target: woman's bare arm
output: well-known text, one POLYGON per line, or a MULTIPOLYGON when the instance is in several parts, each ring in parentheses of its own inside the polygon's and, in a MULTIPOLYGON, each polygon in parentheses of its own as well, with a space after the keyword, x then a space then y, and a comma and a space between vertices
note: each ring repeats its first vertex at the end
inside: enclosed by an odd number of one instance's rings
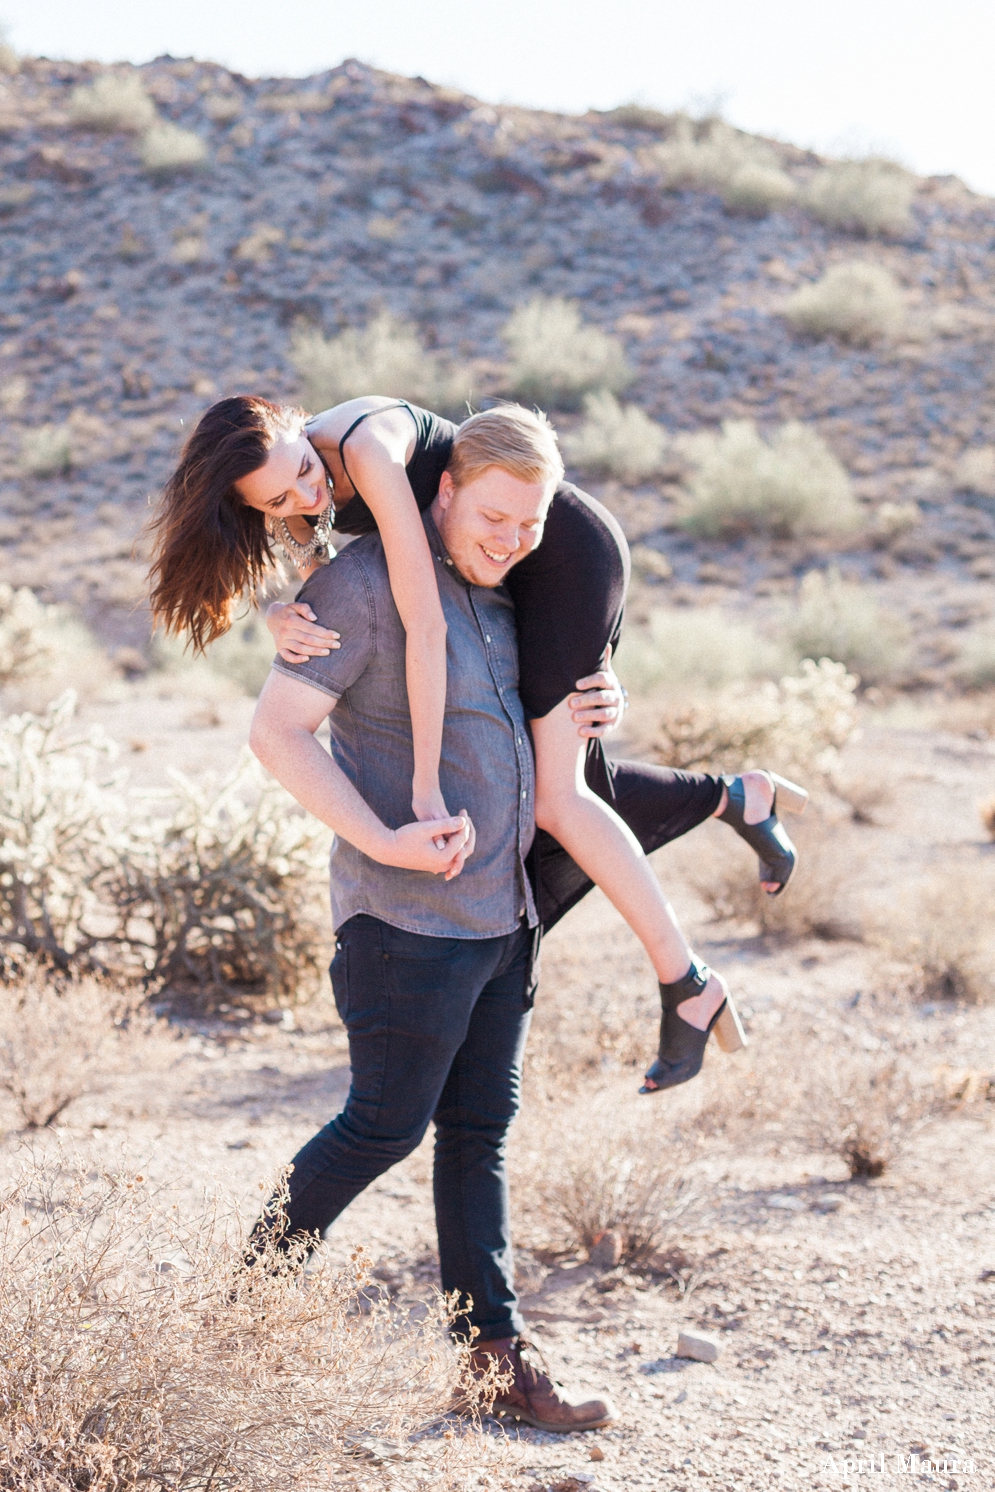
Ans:
POLYGON ((410 415, 402 408, 372 414, 350 437, 345 452, 349 474, 376 519, 384 548, 393 597, 406 632, 406 678, 414 746, 413 812, 419 820, 445 817, 447 812, 439 784, 439 768, 446 697, 446 625, 439 595, 434 562, 405 467, 413 451, 414 434, 410 415))

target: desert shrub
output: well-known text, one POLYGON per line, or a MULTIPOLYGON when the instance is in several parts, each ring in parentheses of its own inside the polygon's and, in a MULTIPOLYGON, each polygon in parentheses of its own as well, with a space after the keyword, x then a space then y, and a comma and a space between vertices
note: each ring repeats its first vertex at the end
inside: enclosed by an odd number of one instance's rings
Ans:
POLYGON ((162 122, 153 126, 143 135, 140 152, 142 166, 149 175, 158 179, 165 179, 182 172, 203 167, 207 162, 208 152, 206 142, 196 132, 184 129, 170 122, 162 122))
POLYGON ((112 1063, 112 1050, 122 1035, 122 1024, 135 1001, 121 989, 91 976, 56 980, 51 971, 35 964, 0 989, 0 1088, 13 1099, 24 1127, 39 1128, 51 1125, 74 1100, 98 1087, 112 1063))
POLYGON ((203 101, 204 112, 211 121, 218 124, 230 123, 242 113, 242 100, 239 94, 219 92, 206 95, 203 101))
POLYGON ((91 1171, 58 1155, 48 1165, 27 1160, 0 1196, 0 1401, 4 1406, 4 1473, 10 1486, 58 1492, 113 1492, 124 1487, 229 1488, 245 1492, 367 1485, 370 1462, 392 1486, 391 1462, 405 1462, 443 1492, 465 1485, 476 1436, 410 1443, 443 1413, 455 1388, 475 1402, 474 1389, 445 1338, 446 1304, 439 1300, 419 1322, 369 1289, 369 1265, 361 1250, 343 1272, 334 1270, 318 1255, 305 1280, 303 1253, 268 1251, 238 1284, 244 1246, 235 1205, 213 1198, 202 1215, 190 1218, 138 1171, 91 1171))
POLYGON ((584 322, 577 302, 540 296, 517 308, 507 322, 502 334, 510 355, 507 376, 508 390, 518 398, 565 410, 579 406, 584 395, 595 391, 621 392, 634 377, 620 340, 584 322))
POLYGON ((832 265, 818 281, 801 287, 785 304, 783 313, 797 331, 820 337, 835 335, 856 346, 865 346, 877 339, 894 335, 901 329, 905 315, 905 296, 895 277, 883 266, 857 261, 832 265))
POLYGON ((861 940, 864 929, 857 896, 851 888, 860 860, 852 839, 844 840, 837 828, 830 833, 825 822, 812 819, 811 810, 804 820, 789 819, 786 826, 798 852, 799 860, 787 890, 773 898, 760 888, 755 857, 747 846, 726 848, 721 863, 707 866, 703 873, 694 877, 694 887, 715 918, 751 924, 764 935, 790 939, 819 938, 828 941, 843 939, 861 940))
POLYGON ((644 627, 630 627, 624 636, 615 665, 632 692, 643 692, 658 686, 679 690, 686 686, 714 689, 740 680, 779 676, 790 663, 782 647, 761 637, 749 623, 734 618, 716 607, 655 609, 644 627))
POLYGON ((123 782, 99 773, 99 761, 114 753, 114 744, 95 732, 72 735, 73 696, 69 693, 41 714, 10 717, 0 728, 0 943, 13 963, 42 957, 58 968, 106 968, 136 971, 147 981, 176 987, 207 1000, 250 994, 288 1002, 313 993, 324 952, 321 911, 325 834, 317 824, 297 812, 292 800, 248 758, 219 786, 197 787, 176 774, 172 789, 152 795, 126 796, 123 782))
POLYGON ((975 869, 950 869, 938 875, 915 896, 902 916, 889 916, 879 935, 886 949, 908 968, 912 993, 919 999, 935 1002, 948 1001, 966 1004, 986 1004, 995 994, 995 980, 991 974, 995 943, 990 912, 995 886, 975 869))
POLYGON ((156 125, 157 112, 153 101, 146 91, 140 75, 135 72, 108 71, 99 75, 92 84, 77 86, 70 97, 69 112, 71 123, 78 128, 110 132, 142 133, 156 125))
POLYGON ((283 230, 272 225, 260 224, 247 237, 240 241, 235 250, 235 258, 258 264, 266 263, 271 259, 273 248, 284 241, 286 236, 283 230))
POLYGON ((452 415, 464 414, 474 379, 472 369, 452 363, 444 354, 426 351, 414 326, 385 312, 374 318, 364 329, 350 328, 330 339, 315 328, 299 326, 291 339, 290 358, 301 380, 302 395, 308 407, 317 410, 372 391, 405 398, 452 415))
POLYGON ((51 613, 56 609, 43 606, 29 589, 21 588, 16 591, 6 583, 0 583, 0 689, 14 681, 46 667, 52 659, 54 647, 51 625, 51 613))
POLYGON ((784 608, 781 621, 785 634, 801 654, 811 657, 829 656, 842 662, 866 684, 880 684, 895 680, 907 662, 909 650, 908 626, 900 616, 884 609, 862 584, 843 579, 835 569, 825 572, 811 571, 802 580, 796 601, 784 608))
POLYGON ((302 90, 288 93, 275 93, 262 96, 258 101, 258 108, 277 113, 308 113, 323 112, 331 108, 334 102, 334 95, 330 92, 320 92, 316 90, 302 90))
POLYGON ((661 469, 668 441, 667 432, 636 405, 623 405, 607 390, 584 396, 584 421, 577 430, 564 436, 562 441, 565 457, 583 472, 615 478, 625 483, 638 483, 658 473, 661 469))
POLYGON ((858 682, 841 663, 824 658, 818 662, 803 660, 798 675, 786 675, 778 682, 732 685, 713 697, 670 709, 656 721, 649 744, 653 756, 664 765, 691 770, 726 771, 758 766, 801 775, 830 773, 838 762, 840 751, 857 731, 855 691, 858 682))
POLYGON ((29 183, 0 186, 0 215, 8 215, 31 202, 34 195, 34 187, 29 183))
POLYGON ((622 128, 643 130, 649 133, 665 136, 673 130, 677 117, 636 103, 629 103, 604 111, 597 111, 606 122, 617 125, 622 128))
POLYGON ((8 40, 8 34, 5 26, 0 26, 0 75, 14 76, 20 71, 20 60, 15 50, 8 40))
POLYGON ((853 1179, 876 1179, 891 1165, 901 1148, 910 1141, 930 1116, 935 1102, 931 1089, 917 1082, 908 1060, 900 1054, 853 1050, 839 1053, 829 1062, 822 1062, 812 1072, 805 1107, 799 1113, 800 1126, 812 1144, 843 1159, 853 1179))
POLYGON ((248 755, 220 786, 200 787, 176 773, 161 816, 152 817, 156 800, 146 800, 151 813, 144 823, 134 825, 118 869, 107 887, 112 904, 127 917, 148 926, 146 962, 150 979, 170 989, 196 995, 203 1003, 255 993, 291 1003, 314 992, 327 949, 323 930, 323 871, 327 836, 313 820, 292 810, 290 797, 248 755))
POLYGON ((995 684, 995 627, 989 624, 975 627, 968 630, 961 641, 959 653, 953 668, 954 676, 959 682, 972 688, 983 688, 995 684))
POLYGON ((901 167, 887 160, 868 159, 839 161, 820 171, 813 177, 804 195, 804 203, 812 215, 830 227, 858 231, 868 235, 899 234, 907 230, 911 222, 910 211, 916 188, 916 179, 901 167))
POLYGON ((663 177, 665 187, 670 190, 692 187, 716 190, 729 210, 757 217, 784 206, 796 196, 795 183, 781 168, 774 150, 759 140, 715 119, 697 125, 687 118, 679 118, 670 137, 653 148, 653 158, 663 177))
POLYGON ((42 477, 61 475, 71 470, 73 463, 73 437, 69 425, 49 423, 27 431, 22 435, 20 463, 21 469, 26 475, 42 477))
POLYGON ((782 425, 767 441, 752 420, 725 421, 720 434, 702 433, 686 442, 687 454, 695 469, 685 486, 682 524, 691 532, 713 537, 758 533, 784 537, 847 532, 857 527, 861 519, 845 469, 816 431, 795 420, 782 425))
POLYGON ((653 1101, 634 1095, 631 1076, 624 1090, 600 1093, 595 1100, 566 1104, 561 1095, 551 1104, 537 1105, 519 1124, 512 1163, 515 1194, 533 1232, 545 1230, 554 1244, 589 1249, 608 1230, 620 1235, 624 1260, 644 1260, 659 1247, 667 1230, 695 1198, 695 1189, 687 1171, 697 1149, 692 1132, 661 1128, 660 1114, 653 1101))
POLYGON ((234 622, 230 630, 207 648, 202 656, 194 657, 188 645, 181 639, 157 634, 151 643, 153 667, 207 693, 232 694, 232 684, 243 694, 254 697, 260 693, 276 653, 272 637, 259 613, 251 612, 234 622))
POLYGON ((987 497, 995 497, 995 446, 969 448, 961 456, 955 472, 955 490, 976 494, 987 497))
POLYGON ((901 539, 918 526, 922 519, 922 512, 917 502, 906 502, 902 503, 884 502, 877 506, 874 510, 869 532, 870 542, 877 548, 886 548, 895 541, 901 539))

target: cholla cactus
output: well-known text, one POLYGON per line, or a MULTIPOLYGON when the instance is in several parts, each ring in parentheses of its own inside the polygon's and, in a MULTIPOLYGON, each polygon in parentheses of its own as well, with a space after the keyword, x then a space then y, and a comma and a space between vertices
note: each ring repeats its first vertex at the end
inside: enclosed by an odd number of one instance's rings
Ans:
POLYGON ((855 693, 858 681, 842 664, 823 657, 820 661, 804 660, 797 675, 787 675, 778 682, 734 686, 712 699, 664 717, 658 727, 653 745, 658 759, 667 765, 686 769, 737 770, 756 765, 806 773, 828 773, 837 761, 841 748, 857 734, 855 693))
POLYGON ((218 789, 206 789, 173 772, 174 788, 165 804, 161 796, 146 801, 150 812, 134 824, 113 885, 114 903, 149 928, 147 963, 154 982, 209 998, 247 992, 273 995, 288 1003, 313 989, 324 951, 320 907, 327 834, 315 821, 300 814, 289 795, 263 773, 249 753, 218 789))
POLYGON ((57 608, 44 606, 28 588, 14 589, 3 582, 0 586, 0 687, 38 670, 49 662, 53 653, 51 633, 52 615, 57 608))
POLYGON ((174 773, 172 789, 156 795, 127 794, 122 781, 99 774, 98 762, 116 754, 115 744, 97 732, 71 734, 75 697, 68 692, 41 714, 9 718, 0 730, 0 942, 10 966, 29 958, 43 958, 62 969, 89 968, 139 972, 147 982, 195 992, 202 999, 249 993, 290 1001, 312 992, 325 953, 320 906, 327 832, 298 811, 292 799, 247 757, 219 788, 203 788, 174 773))
POLYGON ((52 703, 42 715, 25 714, 8 718, 0 728, 0 943, 8 953, 46 957, 62 969, 83 961, 101 939, 85 930, 86 917, 99 903, 102 882, 119 857, 122 842, 116 825, 123 819, 123 802, 114 782, 98 778, 96 764, 116 754, 114 744, 98 732, 66 734, 76 706, 71 690, 52 703))

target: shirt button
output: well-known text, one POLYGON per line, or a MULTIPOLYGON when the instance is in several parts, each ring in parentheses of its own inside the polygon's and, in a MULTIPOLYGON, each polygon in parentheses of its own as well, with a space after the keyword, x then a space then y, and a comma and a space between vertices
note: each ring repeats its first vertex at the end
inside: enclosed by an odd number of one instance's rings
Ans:
POLYGON ((524 800, 527 796, 527 791, 522 789, 521 796, 524 800))
POLYGON ((489 635, 485 635, 485 642, 489 644, 491 643, 491 636, 489 635))

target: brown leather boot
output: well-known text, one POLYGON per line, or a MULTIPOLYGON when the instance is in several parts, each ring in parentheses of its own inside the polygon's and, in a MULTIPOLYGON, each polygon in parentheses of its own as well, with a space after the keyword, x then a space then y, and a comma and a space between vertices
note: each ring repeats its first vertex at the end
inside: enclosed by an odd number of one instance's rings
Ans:
POLYGON ((536 1349, 522 1337, 488 1341, 471 1352, 471 1369, 482 1376, 496 1363, 499 1373, 514 1375, 511 1383, 499 1390, 490 1408, 492 1414, 517 1419, 547 1432, 565 1432, 587 1430, 601 1427, 616 1419, 616 1411, 610 1400, 599 1398, 580 1400, 569 1394, 545 1370, 545 1364, 538 1365, 524 1354, 536 1354, 536 1349))

